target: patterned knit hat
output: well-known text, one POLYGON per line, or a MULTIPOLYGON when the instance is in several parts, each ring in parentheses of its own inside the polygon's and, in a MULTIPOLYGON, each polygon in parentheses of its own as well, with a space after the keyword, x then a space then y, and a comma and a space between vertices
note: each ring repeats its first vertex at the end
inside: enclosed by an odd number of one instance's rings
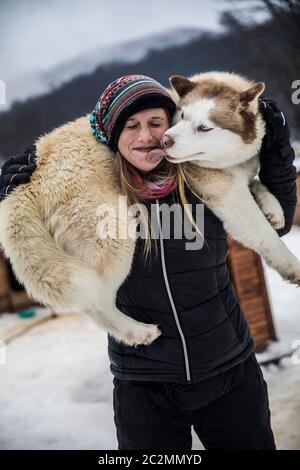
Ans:
POLYGON ((141 110, 153 108, 165 108, 168 112, 170 121, 176 109, 176 105, 173 101, 165 88, 158 82, 150 77, 143 75, 127 75, 119 78, 110 84, 103 92, 90 116, 90 122, 93 134, 99 141, 106 144, 116 153, 118 146, 118 140, 127 119, 132 115, 141 110))

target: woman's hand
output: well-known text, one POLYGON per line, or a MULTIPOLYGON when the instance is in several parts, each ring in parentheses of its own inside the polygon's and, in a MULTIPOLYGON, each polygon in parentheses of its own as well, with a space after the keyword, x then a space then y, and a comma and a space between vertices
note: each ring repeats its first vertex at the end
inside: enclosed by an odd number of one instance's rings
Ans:
POLYGON ((262 145, 263 149, 269 149, 275 146, 281 148, 288 144, 290 139, 290 131, 289 126, 285 117, 283 113, 278 106, 277 102, 274 100, 266 98, 262 96, 259 99, 259 108, 261 112, 266 123, 266 133, 264 137, 262 145))
POLYGON ((278 106, 276 101, 262 97, 260 97, 260 110, 266 123, 266 133, 263 139, 259 156, 260 162, 259 179, 278 200, 283 210, 285 219, 285 227, 281 229, 276 230, 279 236, 283 236, 291 230, 295 209, 297 202, 297 190, 296 181, 297 175, 295 166, 293 164, 295 158, 295 154, 290 142, 290 130, 286 118, 278 106))
POLYGON ((31 176, 36 167, 35 159, 37 154, 35 154, 36 148, 34 144, 33 146, 27 148, 23 155, 19 156, 12 156, 4 163, 0 169, 0 201, 4 199, 15 188, 20 184, 26 183, 30 181, 31 176))

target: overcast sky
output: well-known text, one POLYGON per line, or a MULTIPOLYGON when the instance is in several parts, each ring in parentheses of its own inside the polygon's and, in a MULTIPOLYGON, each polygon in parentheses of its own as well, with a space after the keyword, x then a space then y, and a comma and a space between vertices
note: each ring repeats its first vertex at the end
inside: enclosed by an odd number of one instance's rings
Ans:
POLYGON ((0 0, 0 79, 5 79, 14 74, 29 71, 34 69, 45 70, 67 59, 73 58, 96 47, 114 43, 177 27, 193 27, 218 30, 218 17, 220 12, 228 2, 221 0, 200 1, 192 0, 104 0, 0 0))
MULTIPOLYGON (((94 51, 102 47, 115 45, 145 36, 169 31, 178 28, 193 28, 217 31, 222 29, 218 22, 222 11, 234 8, 234 1, 237 6, 239 0, 148 0, 0 0, 0 86, 3 80, 6 86, 6 105, 1 106, 0 111, 10 106, 14 99, 26 99, 26 97, 43 91, 51 69, 79 57, 78 66, 81 62, 80 57, 90 55, 94 58, 94 51)), ((58 76, 59 72, 55 69, 54 75, 58 76)), ((239 5, 247 5, 247 0, 239 5)))

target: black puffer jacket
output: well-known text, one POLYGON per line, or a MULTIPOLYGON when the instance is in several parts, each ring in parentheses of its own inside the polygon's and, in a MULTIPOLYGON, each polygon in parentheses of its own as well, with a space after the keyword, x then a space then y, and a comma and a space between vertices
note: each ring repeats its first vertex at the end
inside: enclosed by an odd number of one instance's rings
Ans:
MULTIPOLYGON (((141 322, 158 324, 162 334, 150 345, 128 346, 118 342, 108 333, 108 351, 112 374, 120 379, 177 382, 184 384, 194 383, 229 369, 245 360, 254 349, 254 343, 231 281, 227 261, 227 246, 226 235, 222 222, 204 205, 204 229, 206 244, 199 250, 185 250, 186 238, 157 240, 160 252, 158 259, 144 263, 142 256, 142 240, 138 238, 131 272, 118 290, 116 305, 122 312, 141 322)), ((296 171, 293 165, 294 153, 290 146, 290 151, 284 148, 285 156, 278 148, 273 156, 273 160, 268 169, 262 165, 261 172, 266 186, 275 194, 282 206, 286 217, 286 226, 277 232, 281 236, 290 230, 296 203, 296 171)), ((186 188, 187 201, 192 204, 194 217, 196 205, 200 201, 186 188)), ((173 192, 163 199, 149 202, 161 205, 163 203, 171 205, 173 201, 173 192)), ((267 164, 272 160, 268 154, 267 164)))

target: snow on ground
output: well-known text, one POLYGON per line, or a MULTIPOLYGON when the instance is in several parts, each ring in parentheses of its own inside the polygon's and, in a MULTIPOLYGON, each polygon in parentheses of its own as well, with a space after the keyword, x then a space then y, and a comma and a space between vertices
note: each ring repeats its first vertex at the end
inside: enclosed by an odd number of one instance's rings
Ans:
MULTIPOLYGON (((0 402, 0 449, 117 449, 116 433, 113 417, 112 392, 113 387, 107 352, 107 337, 105 332, 101 331, 86 317, 80 314, 65 314, 37 326, 8 344, 6 348, 6 364, 0 364, 1 387, 0 402)), ((296 358, 287 357, 277 366, 273 365, 263 368, 263 373, 268 384, 273 428, 278 449, 300 449, 300 365, 296 358)), ((300 289, 283 281, 277 273, 264 265, 278 335, 280 341, 271 345, 272 353, 291 351, 292 342, 300 339, 300 289)), ((288 247, 300 258, 300 228, 293 227, 292 231, 282 238, 288 247)), ((0 316, 1 339, 14 325, 29 321, 10 314, 0 316)), ((201 444, 193 431, 193 449, 202 449, 201 444)), ((39 316, 50 312, 46 309, 36 309, 39 316)), ((258 355, 259 360, 263 359, 264 355, 258 355)))
POLYGON ((0 449, 116 449, 116 442, 112 408, 112 381, 107 354, 107 338, 105 333, 98 330, 91 320, 80 314, 65 314, 33 329, 8 345, 6 353, 6 364, 0 366, 1 380, 0 411, 0 449))
MULTIPOLYGON (((300 340, 300 288, 282 280, 279 274, 275 271, 267 266, 263 260, 264 269, 266 276, 266 281, 275 327, 279 341, 272 343, 266 352, 258 355, 258 359, 263 360, 270 356, 280 352, 284 353, 293 350, 292 345, 293 341, 300 340)), ((293 226, 292 230, 281 239, 295 255, 300 259, 300 227, 293 226)))
POLYGON ((300 398, 299 394, 300 386, 300 364, 293 364, 290 358, 284 358, 280 363, 279 367, 272 365, 267 368, 263 367, 263 373, 268 385, 271 413, 271 421, 276 443, 278 449, 287 450, 291 450, 300 449, 300 398))
MULTIPOLYGON (((271 345, 266 353, 256 355, 261 360, 278 353, 292 352, 292 356, 284 358, 280 363, 279 367, 271 365, 262 369, 269 388, 272 423, 277 444, 279 449, 300 449, 300 398, 299 394, 300 386, 300 288, 282 280, 278 273, 264 264, 267 286, 269 293, 275 326, 279 340, 271 345)), ((281 238, 291 251, 300 259, 300 227, 293 226, 291 232, 281 238)))

